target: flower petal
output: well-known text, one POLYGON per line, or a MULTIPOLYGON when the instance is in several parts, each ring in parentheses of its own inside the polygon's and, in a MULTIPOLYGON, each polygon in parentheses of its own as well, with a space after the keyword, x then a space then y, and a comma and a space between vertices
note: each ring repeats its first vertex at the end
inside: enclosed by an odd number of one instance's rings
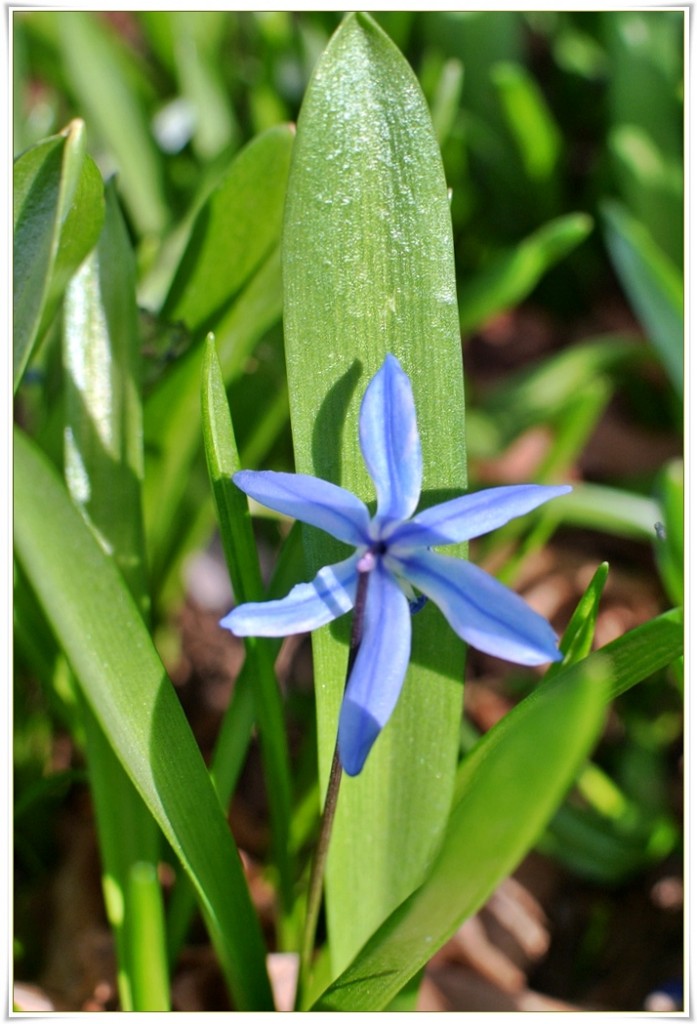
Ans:
POLYGON ((307 475, 268 471, 243 471, 234 474, 233 481, 244 492, 265 506, 321 529, 340 540, 356 546, 366 543, 370 518, 368 509, 355 495, 341 487, 324 480, 307 475))
POLYGON ((388 354, 381 368, 368 385, 361 406, 359 424, 360 443, 365 462, 376 489, 378 517, 388 519, 406 519, 414 512, 419 500, 422 478, 422 458, 413 395, 410 380, 395 357, 388 354))
POLYGON ((323 567, 311 583, 297 584, 284 599, 265 602, 250 602, 237 606, 219 623, 237 636, 282 636, 311 631, 343 615, 353 607, 358 576, 356 565, 359 556, 355 554, 338 564, 323 567))
POLYGON ((399 525, 389 537, 390 549, 398 553, 401 548, 417 546, 434 546, 461 542, 483 535, 503 525, 512 519, 525 514, 551 499, 569 492, 572 488, 568 485, 548 486, 530 484, 490 488, 445 502, 421 512, 408 522, 399 525))
POLYGON ((456 633, 475 648, 498 657, 521 664, 534 665, 561 659, 555 634, 548 622, 528 606, 525 601, 477 566, 462 560, 425 551, 394 559, 399 572, 437 604, 456 633))
POLYGON ((402 688, 409 660, 411 643, 411 625, 408 601, 393 577, 379 561, 370 574, 367 588, 361 644, 349 679, 340 714, 338 739, 341 764, 347 774, 354 776, 360 772, 374 742, 391 715, 402 688))

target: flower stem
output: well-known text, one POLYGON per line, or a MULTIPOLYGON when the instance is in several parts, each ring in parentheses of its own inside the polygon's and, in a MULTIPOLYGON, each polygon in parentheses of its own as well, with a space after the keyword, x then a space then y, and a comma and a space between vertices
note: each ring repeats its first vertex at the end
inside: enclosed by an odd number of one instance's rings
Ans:
MULTIPOLYGON (((334 750, 322 815, 318 839, 313 858, 308 893, 307 907, 301 949, 299 975, 294 1009, 299 1010, 302 996, 307 987, 309 979, 317 925, 321 903, 325 868, 342 775, 342 770, 337 741, 334 750)), ((362 637, 364 613, 369 571, 359 572, 344 690, 348 682, 358 651, 362 637)))

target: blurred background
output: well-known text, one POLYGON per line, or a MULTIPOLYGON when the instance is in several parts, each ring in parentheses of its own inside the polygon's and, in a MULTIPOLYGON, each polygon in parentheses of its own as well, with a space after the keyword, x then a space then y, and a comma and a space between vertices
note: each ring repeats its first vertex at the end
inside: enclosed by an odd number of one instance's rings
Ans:
MULTIPOLYGON (((515 587, 561 631, 599 564, 611 565, 597 624, 596 647, 682 601, 683 249, 683 11, 655 11, 391 12, 374 15, 410 61, 429 103, 450 189, 468 412, 467 445, 472 486, 567 479, 576 485, 560 519, 552 510, 524 535, 516 525, 473 547, 473 558, 515 587)), ((169 316, 164 302, 197 214, 245 142, 273 125, 295 120, 313 67, 341 16, 336 12, 63 12, 13 11, 14 145, 16 155, 79 116, 87 123, 88 149, 106 178, 114 174, 136 255, 145 393, 150 396, 212 326, 222 346, 236 329, 235 318, 202 326, 169 316)), ((671 1009, 682 1004, 682 679, 679 665, 624 694, 613 708, 601 749, 535 852, 485 909, 437 956, 422 987, 421 1009, 671 1009)), ((60 693, 44 684, 56 671, 38 663, 36 638, 46 627, 28 597, 16 641, 15 714, 15 922, 17 974, 58 1009, 97 1009, 113 1007, 113 955, 101 905, 98 862, 80 748, 60 693)), ((201 451, 188 465, 179 505, 161 512, 167 533, 151 556, 157 640, 204 752, 209 751, 241 661, 241 647, 216 626, 233 599, 219 550, 201 451)), ((248 337, 228 392, 244 465, 292 469, 279 295, 248 337)), ((463 752, 530 688, 530 675, 472 651, 469 660, 462 735, 463 752)), ((61 463, 62 430, 57 322, 17 397, 17 417, 61 463)), ((309 647, 295 638, 284 646, 279 667, 298 770, 297 793, 312 798, 312 685, 309 647)), ((258 754, 253 745, 233 807, 231 825, 252 866, 263 861, 268 836, 258 754)), ((175 984, 178 1009, 218 1009, 225 997, 201 932, 195 933, 182 959, 175 984)), ((262 556, 272 565, 287 527, 271 519, 258 527, 262 556)), ((268 896, 261 872, 250 868, 261 915, 268 896)))

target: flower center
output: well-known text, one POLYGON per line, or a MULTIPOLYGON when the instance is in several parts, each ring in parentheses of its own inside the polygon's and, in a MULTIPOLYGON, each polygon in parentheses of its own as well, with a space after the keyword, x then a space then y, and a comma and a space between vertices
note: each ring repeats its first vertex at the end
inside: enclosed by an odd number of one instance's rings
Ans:
POLYGON ((388 550, 388 542, 381 540, 374 543, 361 557, 357 563, 357 569, 359 573, 368 573, 374 569, 378 558, 386 554, 388 550))

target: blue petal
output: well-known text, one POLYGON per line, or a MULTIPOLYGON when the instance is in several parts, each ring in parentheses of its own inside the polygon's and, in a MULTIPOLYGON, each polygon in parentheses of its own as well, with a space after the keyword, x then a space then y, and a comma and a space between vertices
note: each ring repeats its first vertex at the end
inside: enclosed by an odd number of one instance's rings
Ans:
POLYGON ((546 620, 527 605, 525 601, 477 566, 461 560, 424 550, 395 560, 399 572, 437 604, 456 633, 475 648, 503 659, 526 665, 532 665, 561 660, 554 631, 546 620))
POLYGON ((396 581, 379 561, 368 580, 361 644, 351 674, 341 709, 338 733, 339 752, 342 766, 347 774, 354 776, 360 772, 374 742, 391 715, 400 693, 408 666, 411 643, 411 626, 408 602, 396 581))
POLYGON ((233 480, 240 489, 263 505, 323 530, 338 539, 356 546, 366 543, 370 517, 366 506, 352 493, 332 483, 312 476, 269 471, 239 471, 233 475, 233 480))
POLYGON ((414 402, 410 380, 394 356, 388 355, 380 369, 368 385, 361 406, 359 424, 360 443, 366 465, 376 488, 378 517, 389 519, 406 519, 414 512, 419 500, 422 478, 422 456, 414 402))
POLYGON ((355 554, 338 564, 323 567, 312 582, 296 585, 284 599, 258 603, 250 602, 237 606, 219 623, 237 636, 282 636, 311 631, 343 615, 354 606, 358 575, 356 566, 359 556, 355 554))
POLYGON ((403 548, 418 546, 433 546, 456 543, 478 537, 503 525, 512 519, 525 514, 551 499, 569 492, 572 488, 568 485, 546 486, 529 484, 491 488, 454 499, 425 510, 406 523, 400 524, 389 537, 390 549, 396 553, 403 548))

